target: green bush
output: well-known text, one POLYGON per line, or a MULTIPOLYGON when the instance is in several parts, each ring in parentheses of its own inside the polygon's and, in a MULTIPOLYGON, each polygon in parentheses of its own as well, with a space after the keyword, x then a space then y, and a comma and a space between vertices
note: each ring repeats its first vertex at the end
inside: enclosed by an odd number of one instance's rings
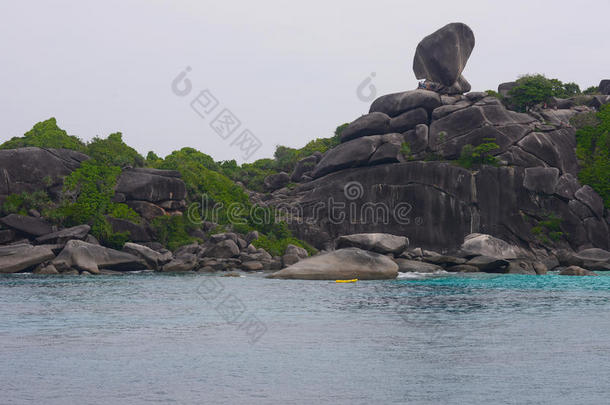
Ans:
POLYGON ((532 234, 541 242, 550 245, 551 241, 556 242, 560 240, 565 234, 561 231, 561 218, 554 214, 550 213, 551 214, 545 214, 541 220, 537 221, 537 223, 531 230, 532 234))
POLYGON ((30 193, 24 192, 20 194, 11 194, 7 196, 0 210, 3 216, 13 213, 21 215, 28 215, 28 210, 33 209, 39 211, 43 215, 53 208, 53 204, 49 196, 45 191, 40 190, 30 193))
POLYGON ((499 145, 495 142, 495 138, 483 138, 484 143, 482 143, 476 147, 470 144, 464 145, 462 148, 458 163, 462 167, 470 169, 472 166, 484 164, 493 165, 497 165, 497 159, 490 153, 493 151, 499 149, 499 145))
POLYGON ((58 127, 55 118, 36 123, 31 130, 25 133, 23 137, 14 137, 10 140, 0 145, 0 149, 11 149, 25 147, 60 148, 71 149, 83 152, 85 149, 85 145, 80 139, 75 136, 68 135, 66 131, 58 127))
POLYGON ((539 73, 535 75, 525 75, 519 78, 516 82, 516 86, 510 90, 508 94, 510 98, 509 102, 515 108, 520 111, 525 111, 537 104, 544 103, 548 101, 551 97, 566 98, 580 94, 580 90, 578 85, 574 83, 563 83, 557 79, 549 79, 539 73))
POLYGON ((411 155, 411 148, 409 143, 407 142, 402 142, 400 151, 403 157, 407 160, 411 160, 412 156, 411 155))
POLYGON ((188 232, 194 229, 194 225, 183 216, 179 215, 172 215, 170 216, 166 216, 158 217, 152 220, 151 226, 155 233, 157 240, 169 249, 173 251, 179 247, 185 245, 195 242, 197 239, 190 236, 188 232))
POLYGON ((605 207, 610 209, 610 104, 602 107, 600 111, 596 114, 597 121, 597 125, 593 126, 584 126, 577 130, 576 135, 577 145, 576 152, 580 165, 580 170, 578 176, 581 183, 589 185, 603 198, 605 207))
POLYGON ((126 205, 112 202, 117 178, 122 170, 118 167, 101 164, 94 160, 89 160, 82 163, 80 168, 74 171, 64 179, 64 186, 61 203, 54 213, 49 216, 56 219, 66 226, 73 226, 87 223, 91 225, 91 232, 103 245, 118 248, 128 239, 127 233, 114 233, 105 216, 110 216, 135 222, 141 222, 138 214, 126 205))
POLYGON ((117 132, 109 135, 106 139, 95 137, 92 141, 87 144, 86 153, 93 159, 100 163, 105 165, 123 167, 127 166, 140 167, 144 166, 144 158, 134 149, 130 147, 123 142, 121 133, 117 132))
POLYGON ((317 250, 308 244, 298 239, 291 237, 278 238, 273 235, 270 236, 262 235, 259 238, 252 242, 255 247, 264 249, 273 256, 282 256, 285 252, 287 245, 292 244, 301 247, 307 250, 307 251, 310 256, 316 254, 317 250))
POLYGON ((582 92, 583 94, 588 95, 592 95, 599 94, 599 88, 596 86, 590 86, 582 92))

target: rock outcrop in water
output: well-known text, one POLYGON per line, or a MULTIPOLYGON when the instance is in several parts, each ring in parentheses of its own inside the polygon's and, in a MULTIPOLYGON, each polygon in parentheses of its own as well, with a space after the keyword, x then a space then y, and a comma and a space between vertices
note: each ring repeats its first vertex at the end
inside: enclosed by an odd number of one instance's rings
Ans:
MULTIPOLYGON (((287 213, 298 236, 320 248, 332 248, 335 239, 344 235, 379 232, 408 237, 412 245, 442 251, 458 249, 467 234, 484 233, 529 251, 542 252, 560 248, 579 250, 595 247, 609 249, 609 217, 602 200, 591 187, 581 184, 577 178, 579 167, 575 152, 575 129, 570 123, 571 118, 594 111, 609 100, 610 96, 582 96, 577 100, 556 100, 554 105, 524 113, 509 110, 501 100, 484 92, 446 95, 441 91, 418 89, 381 96, 372 103, 369 113, 353 121, 341 134, 341 144, 326 152, 311 171, 312 180, 307 179, 292 190, 281 189, 266 201, 287 213), (490 142, 497 146, 489 152, 496 164, 478 164, 471 168, 460 167, 457 160, 465 151, 490 142), (557 228, 551 240, 543 235, 552 231, 544 227, 555 219, 557 228), (332 208, 338 209, 338 217, 333 217, 332 208)), ((424 39, 418 47, 414 62, 415 75, 450 87, 458 80, 474 45, 474 38, 470 29, 462 24, 450 24, 424 39)))
MULTIPOLYGON (((547 105, 522 113, 510 110, 503 101, 484 92, 472 92, 462 73, 474 46, 474 35, 466 25, 454 22, 423 39, 416 50, 413 67, 417 78, 426 79, 427 88, 393 93, 375 99, 368 113, 354 120, 340 135, 340 144, 323 154, 317 152, 300 160, 290 175, 285 172, 271 174, 263 180, 267 195, 250 192, 252 202, 276 208, 298 237, 327 252, 309 259, 306 249, 291 245, 274 258, 264 249, 252 246, 259 233, 242 234, 227 232, 208 235, 214 224, 191 231, 201 242, 183 246, 171 252, 159 244, 150 223, 160 216, 183 215, 189 195, 178 171, 124 167, 117 181, 113 201, 126 204, 142 217, 141 223, 107 217, 113 232, 126 232, 131 240, 120 251, 100 246, 87 223, 60 230, 37 212, 11 214, 0 218, 0 246, 0 268, 0 272, 32 271, 41 274, 104 274, 143 269, 168 272, 236 270, 255 271, 284 269, 274 274, 274 278, 345 279, 395 278, 398 272, 479 272, 522 274, 545 274, 547 270, 557 270, 564 274, 584 275, 588 272, 610 270, 609 214, 600 196, 592 188, 579 182, 575 132, 571 119, 596 110, 610 101, 605 80, 600 83, 601 94, 567 99, 551 98, 547 105), (457 160, 486 145, 487 160, 466 165, 457 160)), ((0 151, 0 204, 9 194, 44 191, 57 200, 65 177, 89 157, 76 151, 30 147, 0 151)), ((499 93, 506 96, 516 82, 500 84, 499 93)))

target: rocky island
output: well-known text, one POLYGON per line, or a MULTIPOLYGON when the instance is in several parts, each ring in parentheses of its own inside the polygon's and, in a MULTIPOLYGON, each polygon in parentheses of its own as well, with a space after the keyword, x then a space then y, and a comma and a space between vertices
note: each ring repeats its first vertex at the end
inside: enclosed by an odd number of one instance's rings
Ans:
POLYGON ((273 271, 271 278, 337 279, 342 278, 377 279, 395 278, 399 272, 483 272, 539 275, 555 269, 566 275, 590 275, 610 269, 608 173, 610 110, 610 81, 605 80, 587 95, 567 85, 551 87, 543 76, 529 76, 498 85, 498 91, 473 91, 462 73, 475 45, 474 33, 463 23, 451 23, 421 40, 412 62, 415 78, 423 80, 417 89, 382 96, 373 101, 368 113, 337 129, 334 138, 317 140, 298 150, 279 147, 275 157, 240 166, 232 162, 215 162, 209 156, 187 147, 163 159, 150 152, 145 158, 123 143, 120 132, 87 144, 59 129, 54 118, 37 124, 29 133, 0 145, 0 273, 31 272, 39 274, 120 274, 127 271, 198 272, 273 271))

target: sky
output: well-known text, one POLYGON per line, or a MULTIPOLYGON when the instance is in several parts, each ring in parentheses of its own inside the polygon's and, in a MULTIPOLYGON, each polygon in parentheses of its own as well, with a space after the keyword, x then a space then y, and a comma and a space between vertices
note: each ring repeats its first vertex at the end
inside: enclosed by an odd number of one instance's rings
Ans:
POLYGON ((463 74, 475 90, 497 89, 497 85, 527 73, 542 73, 566 82, 576 82, 584 89, 610 77, 610 53, 608 49, 610 2, 606 1, 431 1, 348 0, 266 1, 148 0, 60 1, 0 0, 0 107, 0 142, 22 135, 36 123, 54 116, 62 129, 85 140, 122 131, 124 140, 144 155, 151 150, 162 156, 189 145, 219 160, 251 161, 272 156, 277 145, 301 147, 314 138, 331 136, 337 126, 368 112, 372 97, 415 88, 417 83, 411 67, 415 49, 420 39, 451 22, 464 22, 474 30, 476 44, 463 74))

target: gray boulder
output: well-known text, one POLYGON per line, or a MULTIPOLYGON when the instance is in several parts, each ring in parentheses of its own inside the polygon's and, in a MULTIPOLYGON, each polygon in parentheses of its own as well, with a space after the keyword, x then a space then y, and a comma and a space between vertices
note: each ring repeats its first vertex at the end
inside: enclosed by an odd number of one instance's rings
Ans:
POLYGON ((415 130, 407 131, 404 136, 404 141, 410 146, 411 153, 415 154, 420 153, 425 151, 428 146, 428 139, 429 129, 427 125, 421 124, 416 126, 415 130))
POLYGON ((445 270, 440 266, 435 264, 419 261, 399 258, 394 260, 398 266, 398 271, 403 273, 406 272, 431 273, 439 272, 445 270))
POLYGON ((397 142, 389 142, 385 143, 378 147, 368 161, 368 165, 373 165, 389 163, 396 163, 404 160, 401 154, 401 144, 397 142))
POLYGON ((284 269, 270 275, 269 278, 288 279, 326 280, 349 279, 372 280, 379 279, 393 279, 397 277, 398 273, 398 265, 388 257, 375 253, 355 248, 346 248, 322 254, 304 259, 284 269))
POLYGON ((360 117, 348 125, 341 133, 341 142, 345 142, 359 137, 371 135, 379 135, 391 132, 390 129, 390 118, 387 114, 380 112, 373 112, 360 117))
POLYGON ((281 173, 272 174, 268 176, 264 179, 263 184, 266 190, 270 191, 274 191, 281 188, 285 187, 290 181, 290 176, 284 172, 279 172, 281 173))
POLYGON ((574 193, 581 187, 579 182, 577 178, 573 174, 569 173, 564 173, 558 180, 555 191, 556 194, 566 199, 574 199, 574 193))
POLYGON ((441 105, 440 94, 428 90, 418 89, 409 91, 385 95, 378 98, 372 103, 369 112, 383 112, 391 117, 395 117, 407 111, 421 107, 430 112, 441 105))
POLYGON ((524 260, 517 259, 515 260, 510 260, 509 265, 505 273, 512 274, 537 275, 537 273, 533 266, 531 262, 524 260))
POLYGON ((236 257, 240 255, 240 250, 238 246, 234 241, 230 239, 226 239, 214 245, 205 251, 205 255, 209 257, 222 258, 227 258, 236 257))
POLYGON ((30 236, 40 236, 52 233, 53 230, 50 224, 43 219, 15 214, 10 214, 0 219, 0 222, 5 226, 30 236))
POLYGON ((52 251, 52 250, 44 246, 33 246, 29 244, 14 244, 16 245, 0 246, 0 273, 14 273, 26 270, 46 261, 53 259, 55 256, 52 251))
POLYGON ((312 174, 312 178, 317 178, 329 173, 351 167, 360 166, 366 164, 377 148, 381 141, 380 137, 372 136, 368 136, 355 139, 341 144, 327 152, 315 168, 312 174))
POLYGON ((501 83, 498 87, 498 93, 504 97, 508 97, 510 90, 517 86, 517 83, 513 81, 514 82, 509 82, 501 83))
POLYGON ((149 269, 158 270, 160 266, 170 261, 172 257, 171 251, 169 255, 158 252, 146 246, 145 246, 130 242, 126 242, 121 250, 132 255, 138 257, 144 261, 149 269))
POLYGON ((514 259, 529 255, 524 250, 514 245, 512 245, 500 239, 486 234, 474 233, 466 236, 462 245, 460 248, 461 253, 466 256, 474 256, 472 255, 486 256, 501 259, 514 259))
POLYGON ((523 186, 527 189, 534 192, 538 192, 551 195, 555 193, 560 171, 556 168, 551 168, 535 167, 533 168, 526 168, 525 171, 524 181, 523 186))
POLYGON ((67 241, 75 239, 80 240, 84 240, 91 228, 88 224, 82 224, 84 225, 79 225, 41 236, 35 239, 36 244, 65 244, 67 241))
POLYGON ((416 109, 408 111, 397 116, 393 118, 389 121, 389 130, 383 133, 393 132, 398 133, 405 132, 414 128, 419 124, 428 124, 428 112, 423 108, 416 108, 416 109))
POLYGON ((498 273, 506 273, 510 264, 509 261, 492 257, 486 256, 476 256, 464 264, 471 266, 476 266, 481 272, 498 273))
POLYGON ((151 202, 158 202, 170 200, 183 200, 186 196, 186 188, 185 184, 180 178, 180 173, 176 171, 162 170, 143 168, 134 168, 123 170, 117 182, 116 191, 118 193, 124 194, 127 200, 141 200, 151 202))
POLYGON ((145 263, 139 258, 131 254, 77 240, 72 240, 67 242, 64 248, 61 252, 53 261, 54 266, 59 269, 73 268, 82 271, 88 271, 93 274, 97 274, 101 268, 110 270, 127 271, 141 270, 146 269, 145 263))
POLYGON ((446 268, 446 271, 451 272, 469 273, 478 272, 480 271, 478 267, 470 265, 463 264, 459 264, 459 265, 450 266, 446 268))
POLYGON ((307 172, 311 172, 315 167, 319 160, 319 157, 315 155, 311 155, 302 159, 298 161, 289 179, 294 182, 299 182, 303 180, 303 175, 307 172))
POLYGON ((27 147, 15 149, 0 150, 0 197, 12 194, 18 194, 24 192, 31 192, 39 190, 48 190, 61 189, 63 178, 79 167, 81 163, 90 158, 82 153, 66 149, 46 149, 35 147, 27 147))
POLYGON ((288 244, 285 251, 285 254, 293 254, 300 258, 300 259, 305 258, 309 255, 308 254, 307 250, 301 247, 292 244, 288 244))
POLYGON ((5 244, 10 242, 14 240, 16 236, 15 231, 11 229, 3 229, 1 230, 0 231, 0 244, 5 244))
POLYGON ((149 242, 153 240, 153 232, 150 226, 146 223, 141 224, 137 224, 128 220, 123 219, 115 218, 108 216, 107 219, 110 224, 112 228, 113 232, 118 233, 123 232, 127 232, 131 241, 138 242, 149 242))
POLYGON ((472 30, 466 25, 462 23, 451 23, 434 32, 426 37, 418 44, 414 58, 413 65, 413 69, 417 79, 427 79, 431 81, 440 83, 446 86, 451 86, 457 81, 461 74, 475 45, 475 39, 472 30))
POLYGON ((588 269, 604 271, 610 271, 610 254, 607 250, 596 248, 583 249, 574 256, 579 262, 584 267, 588 269))
POLYGON ((409 246, 409 240, 407 237, 381 233, 359 233, 361 234, 356 234, 341 236, 336 240, 336 248, 339 249, 343 248, 354 247, 383 254, 391 253, 396 254, 403 252, 409 246))
POLYGON ((594 214, 599 218, 603 218, 604 204, 602 199, 589 185, 585 185, 576 191, 574 195, 576 199, 580 201, 591 209, 594 214))
POLYGON ((597 274, 591 271, 585 269, 578 266, 569 266, 559 272, 559 275, 576 276, 597 276, 597 274))
POLYGON ((184 272, 193 270, 196 266, 198 262, 195 254, 185 253, 177 257, 176 257, 162 267, 162 272, 184 272))
MULTIPOLYGON (((140 216, 149 221, 153 220, 154 218, 166 215, 166 211, 160 206, 150 202, 144 201, 131 200, 126 202, 126 204, 140 215, 140 216)), ((173 207, 173 204, 168 204, 167 200, 165 206, 173 207)), ((174 206, 178 207, 181 205, 177 204, 174 206)), ((177 208, 171 208, 174 209, 179 209, 177 208)))
POLYGON ((241 268, 245 271, 258 271, 263 270, 263 265, 261 262, 257 261, 246 261, 248 262, 244 262, 241 264, 241 268))

